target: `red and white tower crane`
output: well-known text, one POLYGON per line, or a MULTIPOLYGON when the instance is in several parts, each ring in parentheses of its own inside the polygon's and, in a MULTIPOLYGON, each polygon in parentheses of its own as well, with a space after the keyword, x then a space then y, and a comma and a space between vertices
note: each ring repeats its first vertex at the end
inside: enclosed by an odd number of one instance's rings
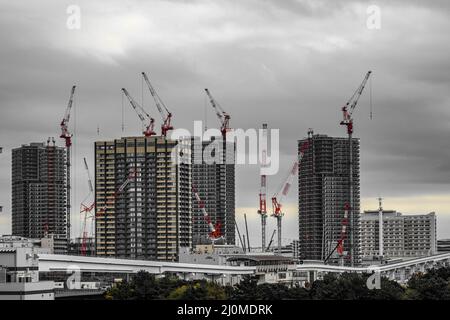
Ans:
MULTIPOLYGON (((221 125, 220 130, 222 137, 222 162, 219 166, 220 171, 223 172, 225 179, 224 185, 227 185, 228 176, 227 155, 227 132, 231 131, 230 124, 230 115, 226 112, 224 110, 211 94, 207 88, 204 89, 209 99, 210 103, 214 109, 217 117, 221 125)), ((228 223, 226 218, 224 222, 225 224, 224 229, 227 230, 229 229, 226 224, 228 223)), ((233 158, 234 156, 234 149, 233 151, 233 158)), ((220 226, 218 223, 216 225, 220 226)))
POLYGON ((288 194, 292 185, 293 179, 297 173, 302 159, 309 145, 307 141, 300 146, 299 160, 295 161, 290 170, 287 177, 279 190, 273 195, 272 200, 272 207, 273 211, 272 216, 276 218, 277 220, 278 253, 281 253, 282 233, 282 217, 284 216, 284 212, 282 212, 282 204, 284 199, 288 194))
POLYGON ((153 87, 148 78, 145 72, 142 72, 143 79, 144 79, 154 100, 158 110, 162 118, 163 123, 161 126, 161 132, 162 136, 166 137, 169 130, 173 130, 174 129, 171 123, 172 118, 172 114, 159 96, 156 91, 153 87))
POLYGON ((122 91, 125 95, 129 101, 131 105, 137 114, 142 123, 145 128, 143 132, 144 136, 149 137, 156 134, 154 131, 154 120, 135 100, 128 92, 125 88, 122 88, 122 91))
POLYGON ((267 208, 266 204, 267 196, 267 175, 263 172, 267 165, 267 124, 262 124, 262 141, 260 142, 261 150, 261 168, 260 181, 259 204, 259 208, 258 213, 261 217, 262 247, 262 252, 266 251, 266 235, 267 213, 267 208))
POLYGON ((221 124, 221 126, 220 130, 224 141, 226 140, 226 136, 227 132, 231 131, 230 124, 230 115, 226 112, 223 109, 217 101, 212 96, 207 88, 204 89, 206 93, 209 98, 211 104, 214 109, 219 120, 221 124))
POLYGON ((71 230, 71 200, 71 190, 70 177, 71 157, 72 135, 69 131, 69 123, 70 117, 76 86, 74 85, 71 90, 70 95, 69 101, 63 118, 60 124, 61 132, 60 138, 64 139, 65 142, 66 152, 66 207, 67 241, 70 242, 71 230))
MULTIPOLYGON (((103 217, 106 224, 106 214, 108 206, 111 206, 115 204, 116 199, 125 189, 127 185, 135 180, 137 176, 137 172, 135 169, 131 169, 127 177, 127 178, 113 194, 112 196, 108 196, 106 201, 103 207, 99 208, 96 205, 96 213, 95 217, 96 221, 97 221, 103 217)), ((95 237, 98 237, 97 233, 95 237)), ((105 232, 105 236, 106 238, 106 234, 105 232)))
POLYGON ((96 218, 91 213, 95 206, 95 202, 91 199, 94 193, 93 186, 89 169, 86 159, 84 157, 84 164, 86 172, 87 172, 89 193, 81 203, 80 212, 82 220, 82 230, 81 237, 82 241, 81 246, 81 255, 86 257, 87 247, 87 240, 88 236, 87 227, 87 220, 96 218), (85 203, 89 200, 93 201, 88 204, 85 203))
POLYGON ((96 213, 96 217, 98 217, 103 214, 105 214, 108 206, 114 204, 117 197, 124 191, 126 186, 133 181, 134 181, 137 175, 137 171, 133 169, 132 169, 128 175, 127 178, 114 193, 112 197, 108 197, 108 199, 103 207, 96 213))
POLYGON ((372 72, 373 71, 368 71, 365 76, 362 82, 350 98, 342 108, 343 115, 343 119, 339 124, 347 127, 347 131, 349 142, 349 198, 348 202, 344 204, 344 217, 342 223, 341 237, 338 241, 337 245, 325 260, 326 262, 336 249, 341 256, 344 253, 343 248, 344 240, 347 236, 347 229, 349 229, 350 239, 349 238, 350 256, 350 262, 351 266, 354 266, 354 210, 353 187, 353 150, 352 145, 353 123, 353 118, 352 116, 361 95, 372 72), (348 219, 350 220, 348 224, 348 219))
POLYGON ((204 201, 201 199, 195 187, 193 185, 192 187, 192 192, 193 192, 198 203, 199 208, 201 209, 206 223, 208 224, 209 230, 209 237, 212 242, 212 243, 223 238, 221 232, 221 225, 218 221, 214 225, 209 215, 206 210, 204 201))

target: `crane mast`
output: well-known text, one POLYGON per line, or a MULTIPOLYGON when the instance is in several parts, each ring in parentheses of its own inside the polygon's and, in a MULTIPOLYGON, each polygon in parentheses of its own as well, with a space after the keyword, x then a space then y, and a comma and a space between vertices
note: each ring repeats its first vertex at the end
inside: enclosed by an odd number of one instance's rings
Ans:
POLYGON ((267 165, 267 124, 263 124, 262 133, 262 138, 263 140, 261 144, 262 145, 261 156, 261 168, 260 181, 259 204, 259 208, 258 213, 261 217, 262 246, 261 246, 263 253, 266 249, 266 235, 267 213, 266 203, 267 187, 267 176, 263 172, 267 165))
POLYGON ((174 129, 172 125, 171 124, 172 114, 168 109, 153 87, 147 76, 145 72, 142 72, 142 75, 155 102, 157 108, 162 118, 163 123, 161 126, 161 130, 162 136, 166 137, 167 136, 167 132, 174 129))
POLYGON ((277 219, 277 223, 278 253, 281 253, 282 231, 282 217, 285 215, 282 211, 282 206, 284 198, 288 195, 294 178, 298 171, 300 162, 303 158, 304 154, 309 147, 309 143, 305 141, 301 146, 298 160, 294 162, 289 172, 287 177, 278 192, 273 195, 272 200, 272 207, 273 211, 272 216, 277 219))
POLYGON ((350 263, 353 268, 354 264, 354 210, 353 187, 353 151, 352 145, 353 123, 352 115, 357 105, 359 99, 372 72, 373 71, 368 71, 365 76, 362 82, 350 98, 342 109, 343 115, 343 119, 339 124, 347 127, 349 151, 349 200, 344 206, 344 218, 342 224, 342 229, 345 229, 345 232, 338 241, 336 248, 332 251, 325 261, 330 257, 334 250, 338 249, 338 253, 342 256, 343 250, 343 245, 347 232, 347 225, 343 222, 350 219, 349 227, 350 233, 349 245, 350 247, 350 263), (349 213, 349 217, 345 216, 349 213))
POLYGON ((196 186, 192 186, 192 191, 198 203, 198 205, 201 210, 203 214, 204 219, 207 224, 209 228, 209 236, 210 240, 214 243, 216 241, 221 239, 222 237, 221 230, 220 232, 221 227, 220 223, 216 221, 216 224, 213 224, 209 215, 206 210, 204 201, 202 200, 201 199, 195 187, 196 186))
POLYGON ((63 118, 60 124, 61 132, 60 138, 64 139, 65 143, 66 151, 66 214, 67 240, 70 244, 71 228, 71 213, 70 215, 71 207, 71 190, 70 171, 71 163, 70 159, 71 157, 72 135, 69 131, 69 123, 71 111, 73 105, 73 101, 76 87, 74 84, 71 89, 69 101, 63 118))
POLYGON ((82 228, 82 232, 81 236, 82 240, 81 247, 81 254, 82 256, 86 256, 87 248, 87 241, 88 233, 86 229, 87 225, 87 219, 90 218, 94 218, 93 216, 89 216, 91 212, 94 209, 95 205, 95 201, 90 204, 85 204, 86 201, 93 195, 94 191, 90 173, 86 158, 84 158, 84 163, 85 169, 87 173, 88 179, 88 184, 89 192, 88 194, 81 204, 80 213, 82 216, 83 221, 82 228))
POLYGON ((145 127, 145 129, 143 133, 145 137, 149 137, 156 134, 154 131, 154 119, 142 108, 128 92, 125 88, 122 88, 122 91, 127 98, 141 121, 145 127))

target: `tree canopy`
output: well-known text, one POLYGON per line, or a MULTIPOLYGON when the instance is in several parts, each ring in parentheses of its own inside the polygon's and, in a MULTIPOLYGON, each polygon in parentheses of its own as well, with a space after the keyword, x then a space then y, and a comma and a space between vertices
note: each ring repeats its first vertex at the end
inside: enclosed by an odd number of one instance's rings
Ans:
POLYGON ((402 286, 396 282, 385 278, 381 278, 381 289, 368 290, 366 283, 369 275, 350 273, 345 273, 340 275, 332 274, 327 274, 320 280, 316 280, 306 288, 298 286, 289 286, 282 284, 259 284, 256 277, 247 276, 239 283, 233 286, 222 286, 216 283, 203 280, 193 281, 187 281, 171 276, 160 278, 143 271, 137 273, 131 281, 117 284, 106 292, 105 298, 119 300, 144 300, 167 299, 200 300, 342 300, 450 300, 450 268, 431 269, 426 273, 416 273, 409 280, 406 285, 402 286))

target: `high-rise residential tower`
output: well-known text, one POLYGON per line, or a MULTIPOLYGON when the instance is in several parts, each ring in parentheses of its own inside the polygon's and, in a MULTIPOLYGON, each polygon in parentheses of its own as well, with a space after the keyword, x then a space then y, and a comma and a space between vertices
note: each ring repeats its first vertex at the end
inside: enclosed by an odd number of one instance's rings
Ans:
POLYGON ((360 196, 359 139, 353 138, 352 142, 353 166, 353 220, 354 230, 349 230, 350 220, 347 226, 347 235, 344 241, 343 255, 338 255, 336 248, 337 243, 341 236, 342 226, 344 215, 344 206, 349 200, 349 140, 345 138, 332 137, 317 134, 305 139, 298 141, 298 154, 303 143, 310 141, 299 167, 298 185, 299 189, 299 227, 300 259, 324 260, 335 250, 328 263, 339 263, 343 261, 346 265, 350 265, 350 232, 353 232, 354 264, 359 264, 361 260, 359 249, 359 235, 358 228, 359 224, 360 196))
MULTIPOLYGON (((224 144, 221 138, 213 139, 206 141, 201 141, 196 138, 191 139, 192 165, 192 184, 196 189, 205 206, 206 210, 214 224, 218 223, 223 237, 223 241, 228 244, 235 244, 235 178, 234 147, 234 143, 228 143, 224 144), (226 159, 225 163, 223 162, 216 163, 213 159, 226 159), (224 149, 225 154, 221 153, 224 149), (218 152, 217 158, 215 152, 218 152)), ((193 195, 193 208, 192 212, 193 216, 192 233, 193 245, 211 243, 209 236, 210 231, 208 225, 205 221, 203 214, 193 195)))
POLYGON ((436 226, 436 216, 434 212, 426 214, 414 215, 404 215, 394 210, 382 210, 382 240, 380 243, 380 232, 379 211, 375 210, 373 211, 365 211, 361 214, 360 229, 361 238, 360 239, 362 257, 370 259, 376 256, 380 256, 380 245, 382 245, 382 255, 386 258, 409 258, 433 255, 437 253, 436 226))
POLYGON ((47 143, 31 143, 12 150, 12 235, 38 239, 51 235, 58 244, 58 249, 54 253, 67 253, 67 242, 66 189, 66 173, 65 169, 66 153, 65 148, 56 146, 49 139, 47 143))
MULTIPOLYGON (((126 137, 109 141, 100 141, 95 143, 95 187, 96 209, 96 252, 98 256, 109 256, 122 258, 173 261, 177 261, 180 248, 192 246, 191 213, 191 167, 189 163, 178 164, 171 152, 182 142, 154 136, 152 137, 126 137)), ((189 146, 183 150, 189 153, 189 146)))

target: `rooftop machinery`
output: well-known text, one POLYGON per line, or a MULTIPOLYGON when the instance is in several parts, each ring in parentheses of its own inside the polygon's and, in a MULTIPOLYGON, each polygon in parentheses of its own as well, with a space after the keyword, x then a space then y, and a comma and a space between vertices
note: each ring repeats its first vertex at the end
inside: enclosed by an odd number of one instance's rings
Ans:
POLYGON ((280 189, 273 195, 272 200, 272 205, 273 211, 272 216, 277 219, 277 223, 278 253, 281 254, 282 236, 282 218, 284 214, 282 211, 282 205, 284 198, 288 195, 293 179, 297 173, 302 159, 305 153, 309 146, 309 142, 305 142, 300 146, 299 160, 295 161, 290 170, 287 177, 283 183, 280 189))
POLYGON ((145 137, 149 137, 156 134, 154 130, 154 118, 153 118, 143 109, 128 92, 125 88, 122 88, 122 91, 129 101, 131 105, 137 114, 142 123, 145 128, 144 132, 143 133, 145 137))
POLYGON ((71 216, 70 212, 71 208, 71 203, 70 199, 71 191, 70 169, 71 165, 70 158, 71 154, 72 138, 73 135, 69 132, 69 123, 71 111, 73 103, 74 95, 76 87, 74 84, 71 89, 69 101, 63 118, 60 124, 61 132, 60 138, 64 139, 65 143, 66 151, 67 155, 66 164, 66 213, 67 235, 67 241, 70 242, 71 230, 71 216))
POLYGON ((155 102, 157 108, 162 118, 163 123, 161 126, 161 132, 162 136, 166 137, 169 130, 173 130, 174 129, 172 125, 171 124, 172 114, 166 106, 153 87, 148 78, 145 72, 142 72, 142 76, 145 81, 152 96, 155 102))

